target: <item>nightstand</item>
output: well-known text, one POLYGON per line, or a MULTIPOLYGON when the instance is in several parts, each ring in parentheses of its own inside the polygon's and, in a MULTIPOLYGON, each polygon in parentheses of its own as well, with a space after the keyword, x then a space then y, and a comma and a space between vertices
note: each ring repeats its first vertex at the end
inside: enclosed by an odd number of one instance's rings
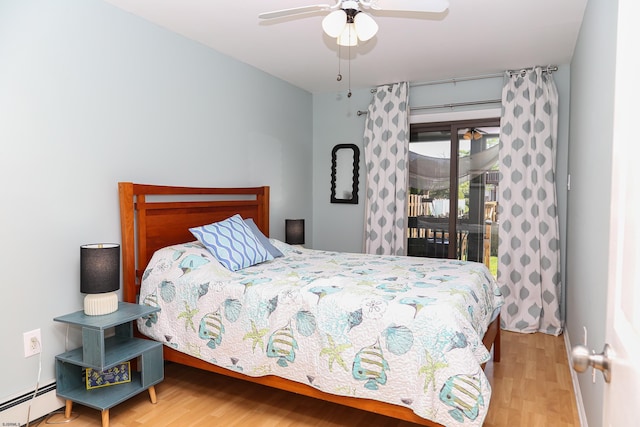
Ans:
POLYGON ((156 403, 156 395, 154 385, 163 380, 164 374, 162 343, 133 337, 133 321, 157 312, 160 308, 120 302, 117 311, 106 315, 90 316, 81 311, 54 318, 55 321, 82 327, 82 347, 57 355, 56 362, 57 395, 66 400, 65 417, 70 418, 73 401, 102 411, 102 427, 109 427, 109 409, 114 406, 147 389, 152 403, 156 403), (91 389, 87 389, 84 370, 89 367, 99 371, 104 371, 122 363, 137 359, 137 371, 130 372, 131 382, 91 389), (104 332, 114 327, 114 334, 106 338, 104 332))

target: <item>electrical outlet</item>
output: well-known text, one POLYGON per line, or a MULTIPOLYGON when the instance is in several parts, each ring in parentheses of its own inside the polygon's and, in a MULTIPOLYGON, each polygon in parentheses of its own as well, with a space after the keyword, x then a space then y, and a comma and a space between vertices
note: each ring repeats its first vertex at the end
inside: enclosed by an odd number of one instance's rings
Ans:
POLYGON ((24 348, 24 356, 25 358, 41 353, 41 333, 40 329, 36 329, 23 334, 24 348))

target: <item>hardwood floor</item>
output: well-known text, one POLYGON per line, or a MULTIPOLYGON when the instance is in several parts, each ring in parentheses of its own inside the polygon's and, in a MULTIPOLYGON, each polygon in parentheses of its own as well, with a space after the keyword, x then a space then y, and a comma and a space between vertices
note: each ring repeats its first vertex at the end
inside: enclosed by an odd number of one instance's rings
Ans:
POLYGON ((580 426, 567 356, 563 336, 555 337, 541 333, 533 334, 519 334, 502 331, 501 363, 487 364, 485 371, 492 385, 492 397, 489 411, 484 425, 492 427, 505 426, 525 426, 529 427, 548 426, 559 427, 580 426))
MULTIPOLYGON (((110 427, 148 426, 285 427, 335 427, 339 426, 360 427, 415 427, 417 425, 305 397, 169 363, 165 371, 165 380, 156 386, 158 404, 150 404, 148 393, 142 393, 110 410, 110 427)), ((493 392, 489 411, 484 425, 491 427, 505 426, 556 427, 580 426, 563 337, 555 337, 543 334, 524 335, 502 331, 502 358, 500 363, 489 363, 485 370, 492 384, 493 392)), ((101 426, 100 412, 77 404, 72 411, 77 418, 65 426, 101 426)), ((58 422, 65 418, 60 414, 54 414, 40 423, 41 426, 58 422)))

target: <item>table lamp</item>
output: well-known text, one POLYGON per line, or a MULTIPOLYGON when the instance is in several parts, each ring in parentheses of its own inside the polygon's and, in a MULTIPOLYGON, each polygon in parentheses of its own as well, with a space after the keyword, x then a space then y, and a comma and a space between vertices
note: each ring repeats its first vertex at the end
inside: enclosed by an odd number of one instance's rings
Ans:
POLYGON ((292 245, 303 245, 305 242, 305 232, 304 219, 285 219, 285 243, 292 245))
POLYGON ((120 287, 120 248, 119 244, 102 243, 100 244, 90 244, 81 246, 80 268, 81 272, 81 292, 86 294, 84 301, 84 313, 91 316, 108 314, 118 310, 118 297, 116 292, 120 287))

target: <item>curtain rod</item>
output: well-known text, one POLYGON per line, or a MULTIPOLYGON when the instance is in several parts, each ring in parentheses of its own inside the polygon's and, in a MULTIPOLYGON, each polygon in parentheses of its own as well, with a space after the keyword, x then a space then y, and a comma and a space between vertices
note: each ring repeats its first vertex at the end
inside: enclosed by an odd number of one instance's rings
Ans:
MULTIPOLYGON (((518 75, 524 76, 526 72, 534 70, 537 67, 532 67, 515 70, 507 70, 503 73, 497 73, 484 75, 472 76, 442 80, 433 81, 411 84, 411 87, 431 85, 453 83, 464 81, 468 81, 502 77, 507 73, 509 76, 518 75)), ((448 108, 452 109, 458 107, 478 105, 489 104, 497 104, 503 102, 499 99, 494 100, 475 101, 428 106, 411 107, 411 111, 420 110, 437 109, 448 108)), ((545 67, 540 67, 543 73, 551 73, 558 70, 557 65, 549 65, 545 67)), ((358 116, 364 115, 368 113, 367 111, 358 110, 357 113, 358 116)), ((375 93, 378 89, 375 88, 371 89, 371 93, 375 93)))
MULTIPOLYGON (((430 81, 410 84, 411 87, 425 86, 432 85, 455 83, 466 81, 480 80, 485 79, 503 77, 507 73, 510 77, 517 74, 523 76, 526 72, 534 70, 537 66, 535 67, 524 68, 520 69, 508 70, 504 72, 482 75, 470 76, 440 80, 430 81)), ((543 73, 551 73, 558 70, 557 65, 549 65, 545 66, 541 66, 543 73)), ((378 88, 372 88, 370 93, 375 93, 378 88)))
MULTIPOLYGON (((418 110, 439 109, 447 108, 452 109, 458 107, 479 105, 492 104, 501 104, 502 100, 500 99, 492 99, 494 100, 471 101, 467 102, 453 103, 437 105, 426 106, 414 107, 410 107, 411 112, 418 110)), ((358 110, 357 115, 359 116, 368 114, 368 111, 358 110)))
MULTIPOLYGON (((412 87, 425 86, 451 83, 455 84, 459 82, 479 80, 486 79, 502 77, 504 76, 504 73, 495 73, 493 74, 481 75, 447 79, 416 83, 409 85, 412 87)), ((374 92, 377 89, 373 89, 374 92)))

